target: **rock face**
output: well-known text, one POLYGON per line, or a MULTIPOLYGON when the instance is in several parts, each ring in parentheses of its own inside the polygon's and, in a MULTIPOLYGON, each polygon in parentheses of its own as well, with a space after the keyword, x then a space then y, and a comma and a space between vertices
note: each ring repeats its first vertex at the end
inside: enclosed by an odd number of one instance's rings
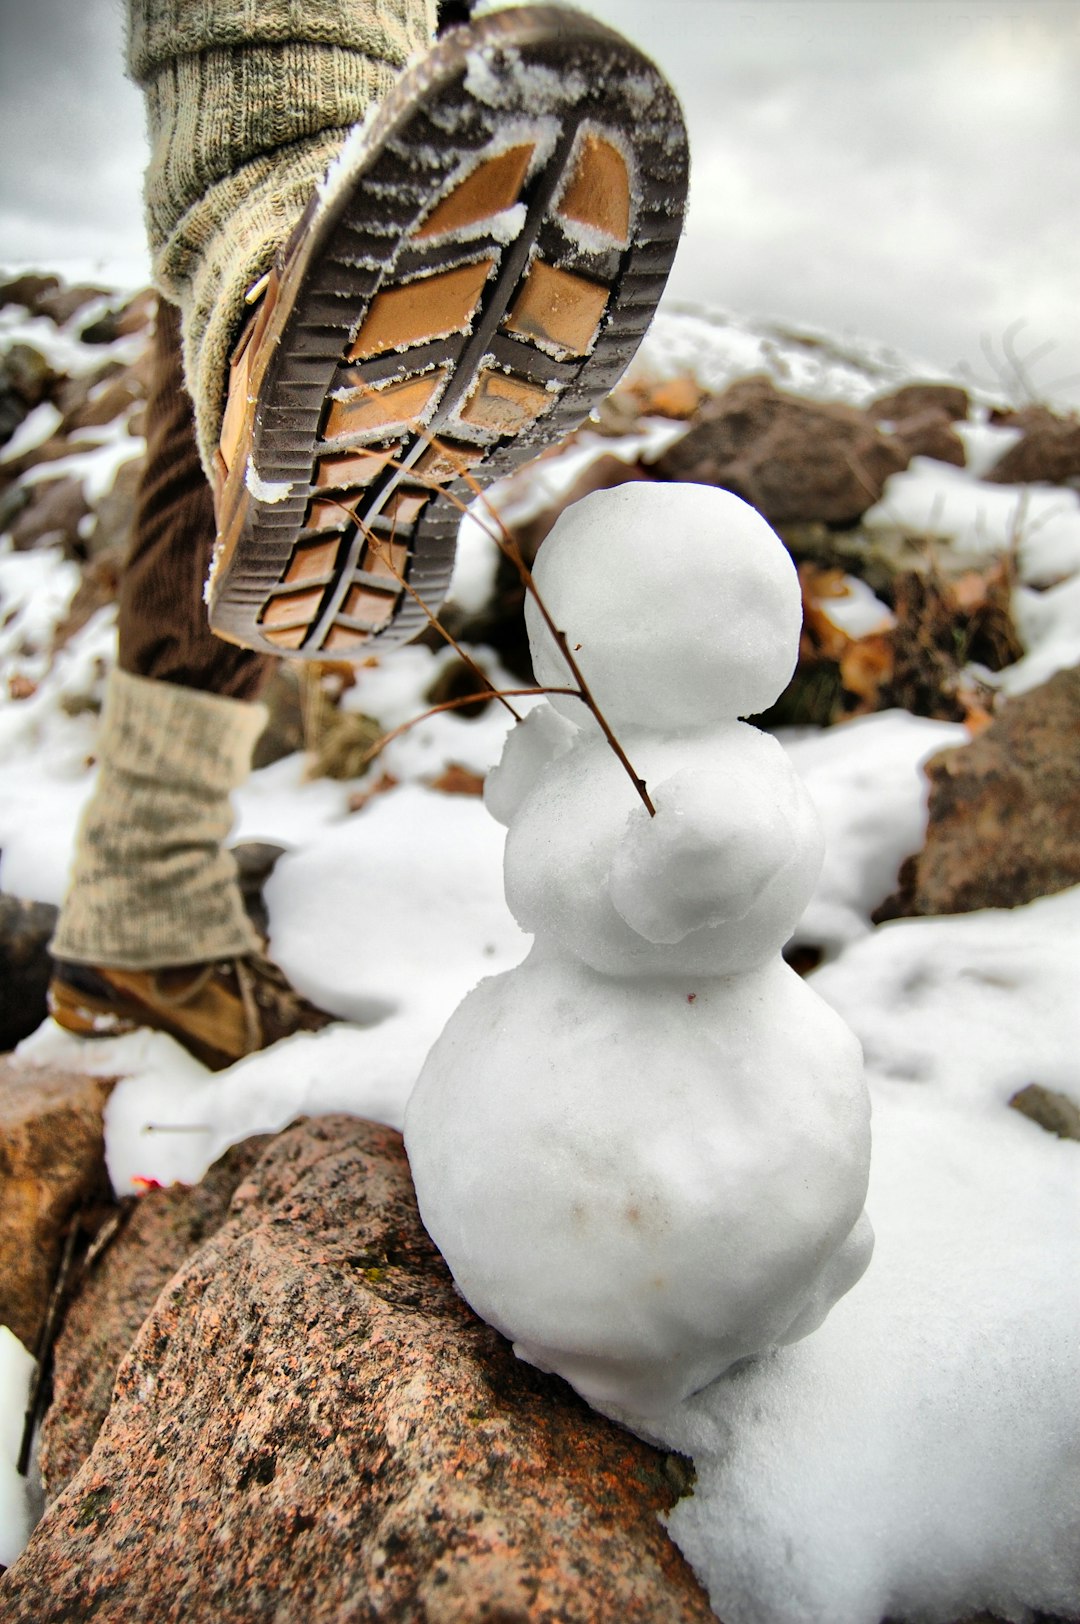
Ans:
POLYGON ((0 893, 0 1053, 5 1053, 36 1029, 47 1014, 46 993, 51 971, 51 960, 47 950, 59 912, 55 906, 21 899, 0 893))
POLYGON ((900 442, 909 457, 924 456, 960 467, 966 465, 966 454, 963 442, 952 426, 952 420, 943 410, 932 407, 894 422, 892 426, 893 437, 900 442))
POLYGON ((32 1352, 42 1325, 67 1223, 78 1205, 109 1200, 109 1186, 105 1171, 102 1114, 111 1084, 100 1079, 22 1065, 0 1059, 0 1318, 32 1352))
POLYGON ((990 481, 1004 483, 1035 483, 1061 484, 1080 478, 1080 416, 1058 416, 1045 407, 1032 406, 1003 420, 1023 429, 1023 436, 1000 457, 985 477, 990 481))
POLYGON ((990 726, 969 745, 939 753, 925 765, 931 786, 928 830, 924 849, 901 869, 901 890, 878 911, 877 918, 958 913, 987 908, 1013 907, 1080 883, 1080 667, 1059 673, 1041 687, 1008 702, 990 726))
POLYGON ((718 485, 744 498, 774 524, 820 521, 832 525, 851 525, 880 498, 887 478, 906 467, 910 457, 899 443, 883 435, 866 413, 849 406, 802 399, 777 390, 767 377, 757 376, 738 381, 702 409, 689 431, 656 462, 655 469, 660 478, 718 485))
POLYGON ((966 390, 959 386, 947 383, 919 382, 906 385, 874 400, 869 407, 869 413, 875 420, 899 422, 920 416, 929 411, 934 411, 943 415, 950 421, 965 420, 969 415, 970 399, 966 390))
POLYGON ((249 1621, 397 1620, 402 1624, 533 1624, 710 1620, 707 1600, 657 1520, 679 1492, 679 1465, 585 1409, 561 1383, 517 1362, 504 1342, 466 1309, 419 1223, 400 1137, 390 1129, 331 1117, 297 1126, 275 1139, 234 1193, 229 1220, 192 1255, 160 1296, 119 1371, 113 1404, 90 1457, 47 1512, 23 1555, 0 1581, 0 1613, 11 1624, 98 1617, 119 1624, 155 1617, 249 1621))
POLYGON ((121 1235, 87 1277, 65 1317, 63 1331, 54 1350, 53 1397, 41 1433, 40 1466, 46 1498, 52 1501, 67 1485, 89 1455, 108 1411, 118 1368, 164 1286, 191 1254, 226 1221, 232 1195, 257 1161, 268 1141, 260 1136, 233 1148, 215 1164, 198 1186, 152 1190, 132 1206, 121 1235))

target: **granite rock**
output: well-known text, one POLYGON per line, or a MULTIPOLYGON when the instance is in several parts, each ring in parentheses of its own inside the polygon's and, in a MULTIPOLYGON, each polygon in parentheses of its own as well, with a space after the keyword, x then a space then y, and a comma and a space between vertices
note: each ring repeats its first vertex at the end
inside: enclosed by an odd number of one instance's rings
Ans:
POLYGON ((69 1308, 54 1351, 53 1396, 41 1433, 40 1466, 45 1497, 51 1501, 63 1490, 89 1455, 109 1408, 118 1368, 162 1289, 192 1253, 225 1222, 232 1195, 254 1165, 268 1141, 259 1136, 229 1150, 195 1187, 154 1188, 127 1208, 120 1235, 87 1274, 69 1308))
POLYGON ((1013 907, 1080 883, 1080 667, 1059 672, 1044 685, 1006 703, 988 728, 968 745, 938 753, 924 767, 930 782, 929 819, 924 849, 903 865, 898 892, 874 915, 878 920, 911 915, 955 914, 986 908, 1013 907))
POLYGON ((0 1611, 9 1624, 47 1624, 96 1616, 120 1624, 156 1617, 252 1621, 398 1621, 402 1624, 592 1624, 605 1617, 629 1624, 711 1620, 707 1599, 658 1520, 687 1484, 686 1468, 593 1414, 559 1381, 515 1360, 508 1345, 467 1309, 420 1224, 399 1134, 343 1117, 299 1124, 274 1140, 234 1193, 229 1217, 168 1282, 120 1367, 111 1407, 88 1459, 47 1511, 24 1552, 0 1581, 0 1611))
POLYGON ((899 422, 919 416, 930 410, 942 413, 951 421, 966 420, 969 414, 970 398, 966 390, 960 386, 941 382, 915 382, 901 387, 875 399, 867 409, 874 420, 899 422))
POLYGON ((882 433, 867 413, 843 404, 818 402, 780 392, 766 376, 755 376, 735 382, 701 409, 687 432, 654 463, 659 478, 719 485, 748 501, 774 525, 818 521, 837 526, 851 525, 881 497, 888 476, 905 468, 910 458, 898 441, 882 433))
POLYGON ((38 1027, 47 1016, 46 995, 52 967, 48 946, 55 928, 58 910, 55 906, 23 899, 0 893, 0 1053, 6 1053, 38 1027))
POLYGON ((0 1059, 0 1324, 6 1324, 27 1348, 34 1350, 41 1328, 68 1224, 78 1207, 108 1202, 110 1193, 104 1160, 103 1109, 112 1085, 105 1080, 20 1064, 12 1058, 0 1059))
POLYGON ((1006 420, 1010 424, 1023 430, 1022 437, 1003 454, 985 476, 989 482, 1063 484, 1080 479, 1080 415, 1057 415, 1045 407, 1032 407, 1006 420))

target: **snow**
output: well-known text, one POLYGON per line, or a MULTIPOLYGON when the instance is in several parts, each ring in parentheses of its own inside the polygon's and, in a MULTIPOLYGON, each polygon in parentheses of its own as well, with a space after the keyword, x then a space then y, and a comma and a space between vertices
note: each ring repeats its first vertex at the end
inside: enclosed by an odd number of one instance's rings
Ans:
POLYGON ((714 308, 681 305, 673 301, 662 304, 629 370, 629 378, 662 379, 690 375, 704 389, 719 392, 734 380, 751 374, 767 374, 779 388, 818 400, 837 400, 860 405, 913 378, 934 379, 941 375, 937 367, 863 339, 839 339, 823 330, 810 327, 799 329, 714 308))
MULTIPOLYGON (((870 912, 893 888, 899 862, 921 844, 926 802, 919 762, 966 739, 963 728, 888 711, 824 731, 789 731, 780 741, 816 803, 825 835, 825 860, 795 937, 828 957, 807 983, 853 1028, 865 1051, 875 1139, 868 1197, 877 1243, 870 1269, 811 1336, 733 1371, 687 1402, 650 1417, 643 1428, 694 1454, 698 1484, 670 1521, 726 1624, 878 1624, 881 1618, 948 1621, 991 1609, 1000 1617, 1080 1614, 1080 1425, 1077 1420, 1080 1236, 1080 1152, 1007 1108, 1013 1092, 1034 1080, 1080 1100, 1075 972, 1080 890, 1007 911, 870 926, 870 912)), ((256 773, 238 797, 236 838, 275 838, 291 848, 267 889, 274 951, 303 986, 355 1018, 211 1075, 160 1033, 81 1043, 46 1023, 20 1053, 121 1077, 106 1123, 110 1170, 121 1191, 138 1178, 194 1180, 226 1145, 304 1114, 346 1109, 398 1126, 429 1043, 478 977, 504 974, 529 950, 501 897, 499 836, 478 799, 445 797, 429 787, 450 760, 482 772, 498 759, 511 719, 495 704, 479 720, 435 716, 396 740, 359 784, 309 780, 301 756, 256 773), (349 797, 390 770, 402 783, 350 814, 349 797)), ((96 701, 113 654, 112 612, 104 611, 54 659, 50 642, 79 578, 55 549, 16 554, 0 540, 0 888, 59 902, 80 808, 92 785, 96 701), (14 677, 38 684, 29 698, 7 698, 14 677)), ((934 544, 982 560, 989 529, 1007 539, 1018 517, 1029 539, 1013 607, 1028 653, 996 680, 1010 694, 1080 660, 1080 581, 1071 493, 976 484, 1016 433, 979 423, 959 426, 970 457, 967 471, 914 465, 906 496, 922 515, 947 513, 934 544)), ((747 368, 826 398, 862 399, 913 376, 911 365, 850 346, 815 346, 747 324, 666 315, 656 323, 642 359, 723 379, 747 368)), ((501 512, 538 513, 604 453, 636 462, 650 436, 676 438, 682 425, 663 423, 630 440, 589 435, 488 496, 501 512)), ((392 727, 423 710, 431 683, 453 656, 408 648, 363 671, 345 703, 392 727)), ((17 1552, 31 1521, 13 1465, 30 1357, 0 1330, 0 1560, 17 1552)), ((530 715, 487 798, 508 819, 541 769, 565 752, 573 727, 517 700, 530 715)), ((93 352, 50 323, 0 311, 0 336, 20 336, 77 372, 123 349, 93 352)), ((462 597, 482 602, 495 551, 477 535, 462 566, 462 597)), ((627 1054, 649 1039, 630 1004, 627 1054)), ((680 1019, 703 1012, 682 998, 680 1019)))
POLYGON ((1019 635, 1026 652, 1023 658, 999 674, 995 680, 1002 692, 1011 696, 1028 691, 1046 681, 1057 671, 1080 664, 1080 568, 1071 577, 1041 592, 1019 586, 1013 593, 1011 607, 1019 635))
MULTIPOLYGON (((874 1147, 868 1202, 878 1241, 870 1270, 813 1337, 744 1368, 643 1430, 693 1457, 698 1475, 693 1497, 674 1508, 668 1527, 708 1588, 714 1612, 728 1624, 878 1624, 883 1617, 945 1623, 977 1614, 1020 1620, 1033 1608, 1072 1617, 1080 1606, 1080 1479, 1076 1395, 1080 1388, 1080 1145, 1059 1141, 1008 1109, 969 1109, 930 1086, 873 1081, 874 1147)), ((983 1057, 992 1058, 992 1038, 981 1040, 976 1005, 965 1033, 983 1057)), ((873 991, 866 996, 866 1022, 889 1013, 873 991)))
POLYGON ((949 543, 952 560, 977 565, 1015 550, 1021 580, 1032 586, 1046 586, 1080 570, 1080 499, 1074 491, 1053 487, 997 485, 973 479, 967 470, 917 456, 907 470, 889 477, 881 500, 862 517, 862 528, 872 535, 917 536, 936 543, 949 543))
POLYGON ((45 401, 32 409, 19 425, 0 451, 0 464, 15 460, 26 452, 37 448, 53 435, 62 421, 62 415, 53 403, 45 401))
POLYGON ((275 505, 289 499, 294 492, 294 482, 265 480, 260 476, 253 460, 249 458, 245 472, 245 485, 250 494, 258 501, 271 505, 275 505))
POLYGON ((10 1565, 21 1550, 31 1530, 31 1511, 24 1482, 16 1470, 30 1385, 34 1369, 34 1359, 7 1327, 0 1325, 0 1566, 10 1565))
POLYGON ((826 831, 825 859, 815 890, 793 934, 796 943, 834 953, 871 930, 870 914, 893 891, 901 862, 920 848, 925 828, 928 788, 919 768, 938 751, 968 742, 964 726, 917 717, 895 710, 853 720, 840 729, 781 731, 779 738, 809 791, 826 831))
MULTIPOLYGON (((556 625, 571 633, 571 648, 599 704, 614 726, 680 727, 700 725, 718 716, 741 717, 766 710, 786 685, 795 666, 802 600, 792 559, 763 518, 739 498, 706 486, 634 482, 585 496, 561 517, 541 552, 545 596, 556 625)), ((547 686, 567 686, 570 668, 544 626, 534 602, 528 601, 526 618, 538 681, 547 686)), ((557 710, 575 720, 581 711, 580 701, 563 697, 551 701, 557 710)))

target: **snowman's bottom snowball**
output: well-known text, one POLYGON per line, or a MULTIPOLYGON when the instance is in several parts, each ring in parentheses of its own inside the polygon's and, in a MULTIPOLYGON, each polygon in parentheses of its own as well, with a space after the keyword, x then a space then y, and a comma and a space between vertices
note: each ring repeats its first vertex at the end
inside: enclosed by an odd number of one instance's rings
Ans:
POLYGON ((738 1359, 811 1332, 867 1267, 873 1238, 863 1210, 869 1167, 869 1108, 857 1040, 831 1009, 779 960, 746 976, 678 982, 620 982, 536 949, 521 967, 481 983, 456 1011, 429 1056, 407 1109, 406 1142, 423 1220, 471 1307, 514 1342, 519 1356, 563 1376, 588 1400, 649 1414, 703 1387, 738 1359))

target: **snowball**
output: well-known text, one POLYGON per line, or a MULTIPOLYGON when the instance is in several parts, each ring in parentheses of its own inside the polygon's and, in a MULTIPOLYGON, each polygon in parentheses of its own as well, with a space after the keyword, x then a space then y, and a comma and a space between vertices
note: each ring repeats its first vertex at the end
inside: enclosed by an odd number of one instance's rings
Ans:
POLYGON ((659 795, 664 807, 656 830, 640 826, 645 810, 621 764, 602 738, 583 738, 549 764, 513 817, 505 849, 506 900, 523 929, 545 936, 574 958, 606 973, 632 976, 739 973, 781 950, 812 894, 823 853, 820 826, 808 794, 776 741, 745 723, 730 722, 695 735, 689 756, 686 741, 633 730, 621 738, 636 771, 653 787, 679 776, 677 788, 659 795), (732 898, 747 891, 747 872, 752 866, 754 898, 741 913, 732 898), (775 866, 767 878, 754 844, 759 837, 775 866), (654 938, 648 915, 667 917, 654 938), (679 873, 665 877, 665 858, 679 873), (663 896, 670 879, 679 895, 663 896))
POLYGON ((533 788, 542 770, 571 747, 578 735, 576 728, 546 703, 531 712, 508 734, 500 762, 487 776, 484 788, 484 803, 489 813, 502 825, 509 825, 529 791, 533 788))
POLYGON ((406 1142, 424 1219, 470 1305, 513 1340, 520 1356, 559 1373, 592 1402, 624 1404, 648 1413, 696 1390, 737 1359, 809 1329, 867 1265, 871 1234, 860 1220, 867 1177, 869 1115, 857 1043, 842 1022, 778 958, 764 971, 729 979, 608 980, 538 947, 521 968, 481 983, 457 1010, 428 1058, 406 1112, 406 1142))
MULTIPOLYGON (((759 513, 732 494, 707 485, 634 483, 584 496, 561 516, 541 548, 534 572, 538 587, 604 713, 615 728, 636 724, 660 728, 695 727, 762 711, 780 695, 796 664, 802 600, 795 568, 782 543, 759 513)), ((545 686, 565 687, 572 678, 534 603, 526 600, 526 619, 537 678, 545 686)), ((551 703, 574 721, 582 719, 579 701, 555 697, 551 703)))

